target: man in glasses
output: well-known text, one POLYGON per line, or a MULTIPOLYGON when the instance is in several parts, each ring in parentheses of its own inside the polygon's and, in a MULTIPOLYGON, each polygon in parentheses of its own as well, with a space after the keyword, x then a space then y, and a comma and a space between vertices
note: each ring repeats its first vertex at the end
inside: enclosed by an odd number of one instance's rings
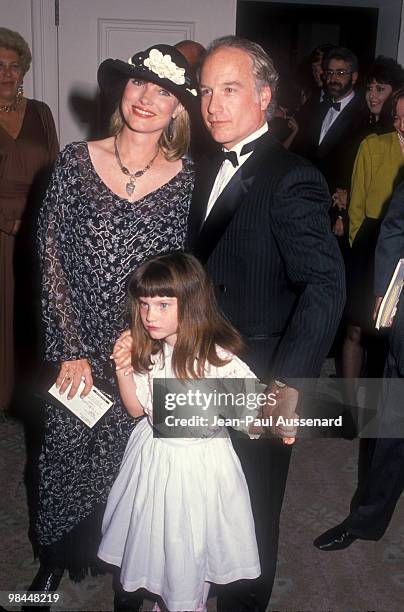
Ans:
POLYGON ((348 251, 347 204, 347 197, 354 161, 359 143, 353 136, 356 131, 358 123, 364 111, 364 105, 354 88, 358 78, 358 61, 356 55, 348 49, 341 47, 333 47, 325 56, 323 61, 324 79, 324 95, 313 110, 311 119, 301 126, 303 132, 293 151, 309 158, 321 171, 326 178, 332 198, 331 219, 333 230, 339 239, 339 243, 343 254, 348 251))

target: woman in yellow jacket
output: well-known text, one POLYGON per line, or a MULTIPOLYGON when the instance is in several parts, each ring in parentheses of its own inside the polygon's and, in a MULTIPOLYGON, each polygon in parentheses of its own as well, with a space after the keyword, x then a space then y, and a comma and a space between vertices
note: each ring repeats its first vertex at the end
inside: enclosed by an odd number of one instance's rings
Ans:
MULTIPOLYGON (((346 311, 347 330, 343 347, 342 365, 344 378, 358 378, 361 374, 364 357, 364 333, 374 328, 372 317, 374 303, 373 288, 374 254, 381 220, 399 178, 400 172, 404 167, 404 88, 400 88, 392 97, 392 107, 394 132, 380 135, 373 134, 364 139, 360 145, 353 170, 349 211, 349 236, 352 249, 348 270, 348 299, 346 311)), ((367 372, 368 376, 378 376, 378 369, 384 365, 380 362, 375 364, 376 370, 367 372)), ((377 350, 378 355, 383 362, 383 351, 377 350)), ((354 402, 355 398, 351 396, 349 400, 354 402)))

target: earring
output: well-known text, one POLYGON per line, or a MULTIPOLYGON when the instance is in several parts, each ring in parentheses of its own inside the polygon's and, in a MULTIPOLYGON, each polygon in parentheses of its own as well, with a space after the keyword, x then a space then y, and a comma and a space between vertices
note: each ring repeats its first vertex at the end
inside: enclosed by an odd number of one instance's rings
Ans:
POLYGON ((173 138, 174 129, 174 125, 175 119, 176 118, 172 117, 167 127, 167 138, 169 142, 171 142, 173 138))
POLYGON ((16 102, 17 104, 22 100, 24 92, 23 83, 22 81, 17 88, 16 98, 16 102))

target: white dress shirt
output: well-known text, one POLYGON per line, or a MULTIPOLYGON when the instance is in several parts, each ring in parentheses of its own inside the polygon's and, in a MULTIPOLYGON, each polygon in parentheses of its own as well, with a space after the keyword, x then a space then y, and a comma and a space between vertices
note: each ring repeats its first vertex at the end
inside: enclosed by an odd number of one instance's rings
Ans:
POLYGON ((251 151, 245 154, 241 155, 241 150, 243 146, 265 134, 268 130, 268 124, 265 122, 263 126, 253 133, 251 134, 241 141, 230 150, 236 152, 239 164, 237 167, 234 167, 231 161, 227 159, 224 160, 219 170, 209 198, 205 217, 205 221, 219 196, 222 192, 233 176, 254 151, 251 151))
POLYGON ((338 101, 341 105, 339 111, 331 107, 329 109, 323 120, 321 131, 320 134, 319 143, 320 145, 329 129, 342 111, 349 103, 355 96, 355 92, 351 92, 348 96, 338 101))

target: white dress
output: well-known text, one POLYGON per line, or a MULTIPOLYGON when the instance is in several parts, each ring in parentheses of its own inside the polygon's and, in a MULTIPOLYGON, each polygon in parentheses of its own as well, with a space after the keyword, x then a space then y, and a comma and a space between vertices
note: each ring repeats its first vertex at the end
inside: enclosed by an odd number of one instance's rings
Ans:
MULTIPOLYGON (((154 438, 150 420, 152 416, 151 379, 163 376, 159 358, 148 375, 135 375, 138 397, 147 415, 135 428, 128 442, 119 473, 109 496, 102 529, 104 535, 97 555, 104 561, 121 567, 120 580, 125 591, 133 591, 143 588, 162 597, 168 609, 177 611, 194 610, 202 603, 204 581, 225 584, 236 580, 257 578, 261 572, 247 483, 229 437, 193 438, 154 438)), ((256 378, 247 365, 232 355, 230 363, 221 367, 208 366, 205 378, 256 378)), ((171 350, 168 346, 165 350, 164 376, 175 378, 171 366, 171 350)), ((221 355, 230 355, 219 349, 221 355)))

